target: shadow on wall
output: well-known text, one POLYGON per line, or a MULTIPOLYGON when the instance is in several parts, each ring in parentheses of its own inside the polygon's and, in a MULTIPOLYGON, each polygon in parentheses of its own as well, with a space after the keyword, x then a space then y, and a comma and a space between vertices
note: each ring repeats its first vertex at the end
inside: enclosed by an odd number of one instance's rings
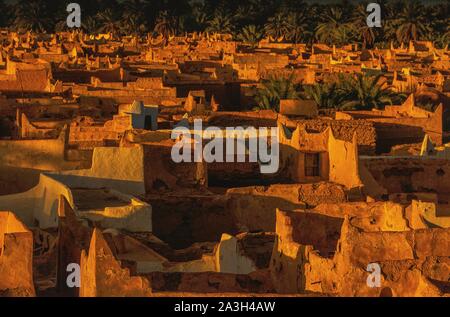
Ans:
POLYGON ((172 248, 177 249, 185 248, 197 242, 219 242, 223 233, 233 234, 237 234, 238 230, 233 216, 227 205, 227 201, 225 197, 220 195, 214 196, 207 196, 190 196, 186 197, 182 196, 163 196, 151 197, 146 200, 153 207, 153 233, 161 239, 169 244, 172 248))
POLYGON ((376 136, 377 140, 376 145, 376 154, 389 153, 394 145, 410 144, 422 142, 425 135, 424 128, 405 125, 402 125, 398 123, 383 123, 379 122, 375 123, 376 129, 376 136))

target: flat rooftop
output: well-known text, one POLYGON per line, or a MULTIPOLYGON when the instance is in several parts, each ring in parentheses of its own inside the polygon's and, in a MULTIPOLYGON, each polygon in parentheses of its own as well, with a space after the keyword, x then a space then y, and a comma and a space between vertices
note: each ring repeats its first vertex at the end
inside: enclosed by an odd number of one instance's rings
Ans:
POLYGON ((74 203, 78 210, 80 211, 103 210, 107 207, 123 207, 128 205, 132 202, 130 200, 126 200, 121 197, 119 197, 108 189, 97 189, 75 188, 71 189, 73 195, 74 203))

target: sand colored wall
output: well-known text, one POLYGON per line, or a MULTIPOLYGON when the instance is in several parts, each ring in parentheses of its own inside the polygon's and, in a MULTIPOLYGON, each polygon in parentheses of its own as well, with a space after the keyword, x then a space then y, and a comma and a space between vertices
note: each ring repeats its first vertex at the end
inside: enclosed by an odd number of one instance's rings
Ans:
POLYGON ((406 115, 410 117, 419 118, 428 118, 432 116, 432 113, 416 106, 415 103, 415 94, 410 94, 403 104, 399 106, 386 106, 381 115, 388 116, 397 117, 406 115))
POLYGON ((115 115, 112 120, 107 121, 103 126, 93 125, 80 125, 72 123, 70 127, 69 142, 74 143, 86 141, 93 141, 104 142, 105 139, 110 140, 119 140, 122 136, 126 130, 131 130, 132 128, 131 115, 115 115))
POLYGON ((41 173, 38 185, 26 192, 17 194, 0 196, 0 209, 7 209, 12 210, 19 219, 29 226, 33 226, 35 220, 38 220, 41 228, 57 227, 57 214, 59 197, 62 195, 73 205, 73 199, 69 188, 54 178, 49 174, 41 173))
POLYGON ((334 204, 341 203, 346 201, 346 195, 341 185, 323 182, 314 184, 285 184, 271 185, 267 187, 259 186, 235 188, 228 190, 226 195, 228 199, 227 207, 231 212, 237 224, 250 231, 261 230, 268 232, 275 232, 276 216, 276 209, 279 208, 288 210, 299 209, 306 207, 316 206, 321 203, 327 203, 334 204))
POLYGON ((270 263, 270 271, 273 285, 277 293, 295 293, 303 291, 305 287, 303 263, 306 262, 305 247, 294 241, 293 236, 293 230, 289 216, 286 212, 277 209, 276 216, 276 232, 277 236, 274 245, 272 256, 270 263))
POLYGON ((29 120, 26 114, 22 113, 21 115, 20 134, 21 138, 28 139, 26 138, 33 139, 38 139, 57 138, 58 136, 59 130, 54 128, 39 128, 32 124, 29 120))
POLYGON ((413 200, 410 206, 406 209, 406 213, 410 224, 414 229, 423 229, 434 226, 442 228, 450 228, 450 210, 442 206, 437 205, 432 202, 426 202, 415 200, 413 200))
POLYGON ((358 148, 356 140, 356 136, 355 134, 351 143, 346 141, 338 140, 334 137, 332 131, 329 135, 328 147, 329 155, 329 180, 343 185, 350 189, 361 186, 363 185, 360 178, 358 165, 359 163, 358 148))
MULTIPOLYGON (((34 220, 38 220, 41 228, 57 227, 57 214, 59 197, 63 195, 73 208, 74 201, 69 187, 90 188, 106 188, 115 189, 120 192, 131 194, 145 194, 143 162, 143 147, 132 147, 130 148, 98 148, 94 150, 92 169, 68 171, 57 173, 42 173, 38 185, 26 192, 17 194, 0 196, 0 209, 11 210, 27 225, 33 226, 34 220)), ((140 205, 137 201, 136 204, 122 209, 116 209, 112 208, 107 211, 108 216, 112 218, 126 214, 132 216, 121 220, 116 225, 130 226, 131 229, 144 228, 151 231, 151 223, 140 223, 141 220, 136 220, 134 216, 139 214, 139 219, 143 215, 146 220, 151 212, 150 206, 140 205)))
POLYGON ((315 101, 309 100, 285 99, 281 99, 280 102, 280 114, 287 115, 301 116, 310 117, 314 117, 318 115, 318 109, 317 105, 315 101))
POLYGON ((217 271, 216 259, 214 255, 204 254, 201 259, 184 262, 169 262, 164 265, 164 269, 158 271, 163 272, 181 272, 186 273, 213 272, 217 271))
POLYGON ((411 228, 405 213, 405 207, 401 204, 390 202, 378 202, 373 202, 369 203, 365 202, 322 203, 311 210, 312 212, 332 217, 343 218, 346 216, 350 216, 350 223, 354 226, 366 232, 393 231, 407 231, 413 229, 411 228))
POLYGON ((91 70, 75 70, 64 68, 58 68, 53 72, 53 76, 56 80, 60 80, 64 82, 85 83, 90 83, 92 77, 98 78, 102 81, 106 82, 121 81, 120 74, 120 66, 112 69, 102 69, 90 71, 91 70))
POLYGON ((0 212, 0 294, 12 296, 34 296, 35 294, 33 279, 32 261, 33 255, 33 237, 32 232, 27 229, 13 213, 9 212, 0 212))
MULTIPOLYGON (((5 91, 12 91, 19 92, 23 91, 28 92, 50 92, 50 81, 51 75, 50 64, 44 64, 44 61, 38 62, 37 66, 30 63, 17 63, 8 59, 7 64, 6 76, 0 80, 0 90, 5 91)), ((38 59, 33 61, 39 61, 38 59)))
POLYGON ((277 211, 277 236, 271 262, 271 274, 275 289, 282 293, 293 293, 310 291, 348 296, 378 296, 387 291, 396 296, 442 296, 443 290, 439 283, 445 283, 448 278, 448 271, 444 259, 448 257, 449 250, 448 243, 449 229, 436 229, 384 232, 365 232, 352 225, 348 216, 336 223, 336 218, 326 216, 320 221, 314 220, 315 235, 307 234, 311 241, 303 239, 301 229, 300 224, 305 222, 306 213, 277 211), (369 263, 378 263, 381 268, 381 287, 370 288, 367 284, 368 273, 365 269, 369 263), (321 251, 320 234, 330 234, 334 231, 334 243, 327 245, 336 252, 328 255, 321 251))
POLYGON ((95 229, 92 236, 88 253, 82 250, 81 261, 81 278, 80 297, 112 297, 116 296, 120 297, 139 296, 151 296, 152 290, 147 278, 136 276, 131 276, 129 268, 122 268, 119 261, 116 260, 102 233, 99 229, 95 229))
POLYGON ((410 157, 367 157, 361 158, 361 164, 364 163, 370 173, 377 182, 382 186, 387 189, 388 193, 434 192, 440 194, 445 194, 449 192, 450 184, 450 165, 448 160, 428 157, 410 157))
POLYGON ((0 166, 0 195, 6 195, 24 192, 32 188, 38 184, 41 171, 32 169, 16 167, 6 166, 0 166))
POLYGON ((128 89, 116 90, 101 89, 95 90, 89 90, 87 86, 76 85, 72 88, 74 94, 93 97, 97 97, 108 100, 113 100, 117 103, 131 103, 135 100, 141 100, 147 104, 159 104, 165 99, 172 99, 177 97, 177 89, 175 88, 166 87, 162 89, 140 90, 126 90, 128 89))
POLYGON ((442 103, 432 112, 427 111, 415 105, 415 97, 412 93, 405 102, 399 106, 386 106, 385 110, 357 111, 337 112, 336 119, 342 119, 342 121, 351 122, 356 119, 364 119, 376 125, 376 132, 377 146, 384 145, 394 145, 398 144, 419 142, 423 139, 424 133, 428 133, 434 142, 438 144, 442 144, 442 136, 444 128, 444 107, 442 103))
POLYGON ((144 165, 145 187, 147 193, 154 191, 158 191, 161 187, 173 189, 183 187, 193 187, 206 185, 208 181, 208 170, 206 162, 187 162, 177 163, 173 162, 171 155, 172 146, 176 143, 171 140, 156 142, 158 140, 150 140, 155 142, 143 144, 144 152, 144 165))
POLYGON ((133 147, 99 147, 94 149, 91 168, 83 170, 66 171, 54 176, 72 187, 97 188, 105 187, 117 190, 117 191, 133 195, 145 193, 144 178, 144 152, 142 146, 137 146, 133 147))
MULTIPOLYGON (((92 210, 84 211, 79 215, 97 223, 101 225, 102 228, 108 228, 125 229, 134 232, 152 232, 152 207, 148 204, 136 198, 129 196, 127 200, 130 200, 130 204, 125 206, 113 207, 107 207, 102 210, 92 210)), ((119 192, 114 194, 119 195, 119 192)))
POLYGON ((365 265, 375 262, 402 260, 420 258, 425 258, 431 256, 448 256, 450 252, 449 244, 450 230, 437 228, 402 231, 378 232, 363 232, 350 224, 347 219, 341 230, 340 247, 339 251, 346 260, 356 265, 365 265))
POLYGON ((307 119, 291 119, 279 114, 278 117, 278 121, 291 129, 295 129, 299 125, 303 127, 310 132, 321 133, 330 128, 337 139, 351 142, 355 133, 356 133, 359 152, 366 155, 372 155, 375 153, 377 141, 377 132, 375 128, 374 123, 367 120, 362 120, 358 119, 354 120, 347 120, 315 119, 305 120, 307 119))
POLYGON ((43 170, 58 170, 63 169, 66 165, 70 165, 65 161, 66 135, 66 131, 63 130, 57 139, 24 140, 0 140, 0 165, 43 170))
POLYGON ((77 216, 65 197, 61 196, 59 201, 58 210, 58 241, 57 245, 58 249, 57 270, 57 288, 61 295, 68 296, 79 296, 79 288, 69 288, 67 284, 67 268, 70 263, 81 263, 81 254, 82 250, 88 251, 93 229, 85 225, 77 216))
POLYGON ((283 178, 298 182, 316 182, 329 179, 329 159, 328 146, 327 142, 330 129, 328 128, 324 131, 320 133, 308 133, 303 125, 297 124, 296 128, 292 132, 280 122, 278 122, 278 131, 280 147, 280 162, 279 175, 283 178), (305 176, 305 153, 314 153, 319 154, 319 176, 305 176))
POLYGON ((252 272, 257 270, 257 268, 252 260, 244 255, 243 254, 243 250, 241 250, 236 237, 227 234, 223 234, 217 250, 215 255, 216 257, 216 271, 225 273, 244 274, 248 274, 252 272))

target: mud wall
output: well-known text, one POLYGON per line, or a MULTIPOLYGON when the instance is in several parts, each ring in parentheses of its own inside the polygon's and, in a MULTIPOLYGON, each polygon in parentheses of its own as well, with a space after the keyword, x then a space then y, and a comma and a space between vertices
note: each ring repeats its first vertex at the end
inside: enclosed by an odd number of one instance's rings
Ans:
POLYGON ((444 159, 406 157, 402 158, 398 157, 394 159, 380 157, 376 158, 366 158, 361 160, 361 164, 365 164, 367 168, 377 182, 382 186, 387 189, 389 193, 401 193, 422 192, 449 193, 450 189, 450 163, 444 159))

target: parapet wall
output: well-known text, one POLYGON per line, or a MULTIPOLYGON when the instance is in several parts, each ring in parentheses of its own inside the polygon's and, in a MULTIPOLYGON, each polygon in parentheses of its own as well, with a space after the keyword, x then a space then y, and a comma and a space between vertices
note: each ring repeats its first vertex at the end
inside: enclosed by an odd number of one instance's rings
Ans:
POLYGON ((53 176, 68 184, 72 187, 89 188, 100 188, 104 187, 114 189, 127 194, 141 194, 145 193, 144 178, 144 151, 142 146, 136 146, 132 147, 99 147, 94 149, 91 168, 83 170, 65 171, 53 176))
POLYGON ((56 139, 24 140, 0 140, 0 165, 43 170, 55 170, 62 169, 65 163, 64 157, 66 145, 66 132, 62 131, 59 137, 56 139))
POLYGON ((343 187, 339 185, 330 183, 323 182, 312 184, 283 184, 273 185, 266 187, 260 186, 246 187, 229 189, 227 192, 228 201, 227 205, 238 225, 250 231, 255 231, 262 230, 267 232, 271 232, 275 231, 276 221, 276 209, 279 208, 290 210, 314 206, 327 202, 333 204, 341 203, 346 201, 346 195, 343 187))
POLYGON ((290 128, 295 128, 298 124, 309 132, 323 132, 330 126, 335 137, 334 138, 352 143, 353 135, 356 134, 356 139, 358 146, 358 150, 361 155, 371 155, 375 154, 377 139, 377 135, 374 123, 363 120, 343 120, 321 119, 304 120, 290 119, 279 115, 279 120, 290 128))
POLYGON ((374 158, 367 157, 360 159, 360 164, 364 164, 375 180, 382 186, 387 189, 389 193, 434 192, 440 194, 444 194, 449 193, 450 183, 450 164, 448 160, 429 157, 397 157, 393 158, 387 157, 378 157, 374 158))

